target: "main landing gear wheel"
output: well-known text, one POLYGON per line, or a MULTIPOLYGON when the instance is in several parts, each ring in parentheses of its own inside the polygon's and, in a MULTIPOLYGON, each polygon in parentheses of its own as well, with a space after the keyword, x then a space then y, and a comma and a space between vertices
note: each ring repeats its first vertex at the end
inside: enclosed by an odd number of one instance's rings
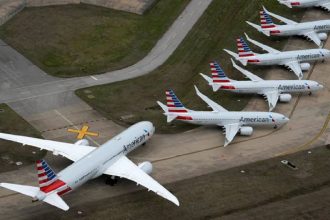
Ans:
POLYGON ((107 176, 105 182, 107 185, 114 186, 116 184, 117 184, 119 178, 115 176, 107 176))

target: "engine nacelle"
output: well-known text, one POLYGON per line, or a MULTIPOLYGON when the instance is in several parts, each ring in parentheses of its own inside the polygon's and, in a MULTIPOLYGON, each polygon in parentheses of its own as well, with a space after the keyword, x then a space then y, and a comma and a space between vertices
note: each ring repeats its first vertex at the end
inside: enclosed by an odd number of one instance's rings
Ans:
POLYGON ((281 94, 279 97, 279 101, 282 102, 290 102, 290 101, 292 98, 291 94, 281 94))
POLYGON ((145 162, 140 163, 139 162, 138 167, 147 174, 151 174, 153 170, 153 166, 149 161, 145 161, 145 162))
POLYGON ((303 71, 308 71, 310 68, 310 64, 308 63, 301 63, 300 66, 303 71))
POLYGON ((85 139, 81 139, 83 140, 80 140, 76 142, 75 141, 75 145, 89 146, 89 141, 85 139))
POLYGON ((245 127, 241 127, 239 131, 240 135, 247 136, 248 136, 252 135, 253 131, 253 128, 248 126, 243 126, 245 127))
POLYGON ((327 39, 328 35, 325 33, 318 33, 318 37, 321 38, 319 39, 323 41, 327 39))

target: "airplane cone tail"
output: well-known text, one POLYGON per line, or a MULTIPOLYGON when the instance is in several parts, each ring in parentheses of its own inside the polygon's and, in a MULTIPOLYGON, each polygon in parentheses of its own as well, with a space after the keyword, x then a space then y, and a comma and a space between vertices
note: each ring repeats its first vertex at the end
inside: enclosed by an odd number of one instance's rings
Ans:
MULTIPOLYGON (((250 48, 243 38, 244 37, 241 37, 237 39, 237 45, 239 58, 247 57, 251 56, 255 56, 255 55, 250 48)), ((242 62, 241 59, 240 61, 242 62)))

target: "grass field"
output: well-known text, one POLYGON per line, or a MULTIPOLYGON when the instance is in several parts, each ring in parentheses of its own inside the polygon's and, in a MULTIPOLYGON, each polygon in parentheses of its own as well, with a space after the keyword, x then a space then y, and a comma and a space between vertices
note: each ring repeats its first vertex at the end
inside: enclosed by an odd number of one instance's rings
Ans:
MULTIPOLYGON (((18 162, 22 162, 23 166, 31 163, 38 159, 42 158, 46 152, 38 150, 38 149, 26 146, 21 148, 22 145, 7 141, 0 140, 0 172, 5 172, 16 169, 18 166, 14 163, 18 162)), ((41 134, 35 129, 27 122, 13 111, 10 107, 5 104, 0 104, 0 132, 10 133, 11 134, 22 135, 41 138, 41 134)))
POLYGON ((69 77, 96 74, 122 68, 133 64, 145 56, 185 7, 189 0, 159 0, 143 16, 84 4, 78 5, 56 6, 36 8, 26 8, 7 23, 0 28, 0 37, 20 52, 30 60, 46 72, 53 75, 61 77, 69 77))
MULTIPOLYGON (((165 200, 145 190, 138 192, 102 200, 92 201, 72 208, 69 212, 63 213, 56 210, 44 215, 51 219, 72 219, 78 217, 82 219, 104 219, 110 217, 114 219, 242 219, 246 220, 255 219, 328 219, 330 212, 329 206, 330 202, 330 146, 313 149, 310 153, 304 151, 283 157, 266 160, 182 181, 165 186, 179 198, 181 206, 177 207, 165 200), (294 170, 284 165, 280 161, 284 159, 288 160, 296 165, 298 169, 294 170), (79 216, 76 211, 80 210, 84 213, 79 216)), ((41 219, 42 215, 37 217, 41 219)))
MULTIPOLYGON (((212 93, 211 89, 198 73, 203 72, 209 74, 210 70, 208 64, 211 60, 218 60, 221 64, 229 76, 236 79, 241 79, 244 77, 237 71, 233 71, 230 62, 228 54, 222 51, 223 47, 229 49, 236 51, 236 38, 242 35, 245 30, 254 38, 278 48, 283 47, 286 42, 285 39, 279 42, 275 39, 271 40, 253 30, 244 22, 247 20, 259 23, 259 10, 264 4, 268 9, 296 20, 300 20, 303 14, 304 10, 292 10, 280 5, 275 1, 261 0, 231 0, 229 1, 214 1, 189 34, 184 41, 166 63, 162 66, 148 75, 131 80, 79 90, 75 93, 93 107, 107 117, 123 125, 129 125, 141 120, 151 120, 156 126, 158 132, 168 133, 182 131, 193 128, 193 126, 181 123, 174 122, 170 126, 166 124, 166 120, 156 102, 158 100, 165 102, 165 98, 164 91, 169 88, 173 89, 184 104, 189 108, 197 110, 201 110, 206 109, 206 104, 196 97, 193 87, 194 84, 198 85, 201 91, 230 110, 241 110, 249 100, 250 96, 245 96, 222 92, 212 93), (95 98, 89 99, 92 94, 95 98)), ((258 73, 257 68, 253 71, 258 73)))

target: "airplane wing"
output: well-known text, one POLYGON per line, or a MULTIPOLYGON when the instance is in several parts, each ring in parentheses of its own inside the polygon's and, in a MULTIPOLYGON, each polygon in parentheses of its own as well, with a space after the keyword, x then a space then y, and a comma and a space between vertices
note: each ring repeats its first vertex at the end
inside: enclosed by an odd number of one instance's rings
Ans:
POLYGON ((271 91, 267 91, 263 92, 263 94, 267 99, 269 107, 269 110, 272 111, 275 107, 277 103, 279 97, 279 93, 278 90, 269 90, 271 91))
POLYGON ((302 79, 303 77, 303 75, 301 67, 298 61, 289 61, 289 62, 282 64, 285 66, 291 69, 299 79, 302 79))
POLYGON ((298 23, 292 20, 285 18, 281 16, 268 11, 264 6, 263 9, 263 10, 270 15, 275 18, 287 24, 293 25, 294 24, 298 24, 298 23))
POLYGON ((319 37, 316 32, 312 31, 313 32, 303 33, 300 34, 308 38, 319 46, 322 46, 322 43, 319 37))
POLYGON ((330 11, 330 3, 328 2, 326 3, 322 3, 317 6, 319 6, 329 11, 330 11))
POLYGON ((210 106, 213 110, 213 111, 220 112, 226 112, 229 110, 227 110, 220 105, 216 103, 200 92, 196 86, 194 86, 197 94, 200 98, 210 106))
POLYGON ((125 178, 133 181, 141 185, 154 192, 160 196, 172 202, 178 206, 179 206, 179 202, 177 198, 171 193, 156 181, 137 166, 130 160, 125 156, 123 156, 120 158, 106 170, 105 170, 104 174, 117 176, 123 178, 125 178))
POLYGON ((263 79, 255 75, 247 70, 244 69, 239 66, 231 59, 233 66, 242 73, 248 78, 253 81, 255 82, 262 81, 263 81, 263 79))
POLYGON ((224 147, 226 147, 233 139, 235 137, 241 126, 240 123, 231 123, 233 124, 228 124, 223 126, 225 129, 225 142, 224 147))
POLYGON ((73 144, 54 141, 35 138, 23 136, 0 133, 0 139, 2 139, 19 143, 39 148, 41 150, 43 150, 52 151, 54 155, 61 155, 71 160, 72 161, 76 161, 80 159, 95 149, 95 147, 78 145, 73 144))
POLYGON ((281 52, 273 48, 263 44, 250 38, 249 37, 245 32, 245 35, 248 41, 249 41, 257 46, 261 48, 269 53, 279 53, 281 52))

